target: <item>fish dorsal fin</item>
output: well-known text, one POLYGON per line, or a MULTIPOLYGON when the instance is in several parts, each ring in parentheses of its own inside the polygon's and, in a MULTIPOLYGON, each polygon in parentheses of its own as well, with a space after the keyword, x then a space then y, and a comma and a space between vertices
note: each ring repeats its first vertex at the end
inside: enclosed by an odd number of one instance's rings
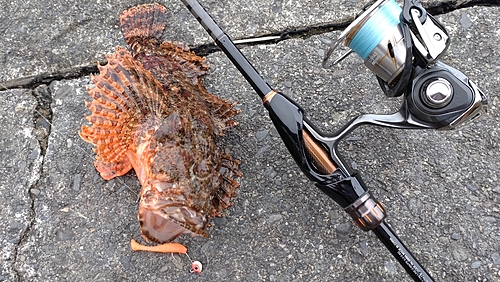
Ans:
POLYGON ((123 12, 120 16, 120 22, 122 33, 127 43, 136 54, 145 51, 152 52, 160 56, 164 56, 178 63, 187 77, 192 79, 197 82, 198 78, 206 73, 208 69, 208 65, 203 58, 190 51, 188 47, 180 42, 164 42, 160 43, 161 36, 167 24, 167 11, 165 7, 157 3, 140 5, 129 9, 123 12))
POLYGON ((152 40, 158 42, 159 42, 167 23, 167 10, 164 6, 157 3, 147 4, 136 6, 124 11, 120 16, 120 22, 122 33, 127 43, 131 46, 135 43, 147 42, 152 40))
POLYGON ((158 51, 158 55, 161 55, 167 57, 171 60, 177 62, 182 69, 185 74, 187 78, 195 79, 196 83, 200 80, 197 79, 202 76, 207 72, 209 68, 208 64, 204 58, 197 55, 192 51, 190 51, 189 47, 180 42, 173 41, 175 42, 162 42, 158 51))
POLYGON ((92 125, 83 125, 79 134, 86 141, 96 146, 95 150, 97 162, 96 167, 108 171, 99 171, 103 174, 117 176, 126 173, 131 167, 127 164, 126 155, 128 150, 133 149, 134 143, 133 139, 135 130, 144 120, 153 115, 159 115, 167 109, 164 99, 165 95, 161 85, 148 70, 144 69, 141 63, 133 59, 130 53, 121 47, 117 47, 116 53, 107 56, 108 64, 98 66, 100 74, 96 76, 90 75, 95 87, 87 90, 93 99, 85 105, 92 111, 91 115, 86 118, 92 125), (126 172, 112 171, 114 167, 127 168, 126 172))

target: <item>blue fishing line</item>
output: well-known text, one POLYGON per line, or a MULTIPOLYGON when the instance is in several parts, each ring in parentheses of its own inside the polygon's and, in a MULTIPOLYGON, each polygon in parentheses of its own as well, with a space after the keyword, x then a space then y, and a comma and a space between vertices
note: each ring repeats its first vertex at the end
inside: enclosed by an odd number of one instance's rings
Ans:
POLYGON ((389 0, 384 4, 374 13, 370 17, 355 35, 349 44, 349 47, 359 55, 365 61, 367 57, 380 42, 400 21, 399 17, 402 10, 400 6, 393 0, 389 0))

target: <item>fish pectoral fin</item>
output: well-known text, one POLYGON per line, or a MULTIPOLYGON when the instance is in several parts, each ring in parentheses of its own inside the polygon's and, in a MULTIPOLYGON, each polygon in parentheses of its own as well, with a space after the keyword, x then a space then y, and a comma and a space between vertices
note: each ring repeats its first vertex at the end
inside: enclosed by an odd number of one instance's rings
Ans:
POLYGON ((130 170, 132 169, 132 165, 128 158, 126 157, 119 161, 120 162, 106 164, 100 161, 95 161, 94 164, 96 168, 100 174, 103 179, 108 180, 115 178, 113 177, 121 176, 125 174, 130 170))
POLYGON ((234 159, 228 154, 224 153, 222 159, 222 167, 220 172, 222 176, 223 181, 220 187, 212 201, 214 208, 212 212, 213 216, 217 216, 221 215, 221 211, 227 208, 232 205, 231 199, 236 196, 236 192, 238 187, 239 187, 239 183, 232 178, 238 178, 242 176, 242 172, 238 169, 240 161, 234 159))
POLYGON ((108 64, 98 66, 100 74, 96 76, 91 75, 91 79, 96 87, 88 89, 89 95, 94 99, 86 103, 86 107, 90 109, 92 115, 85 117, 92 125, 82 125, 79 135, 83 140, 96 146, 96 167, 104 179, 110 179, 128 172, 133 167, 126 155, 128 151, 133 150, 135 145, 134 136, 136 129, 142 122, 147 115, 158 114, 164 110, 166 106, 163 100, 165 95, 161 85, 150 72, 145 69, 140 62, 136 61, 127 50, 117 46, 116 53, 107 56, 108 64))

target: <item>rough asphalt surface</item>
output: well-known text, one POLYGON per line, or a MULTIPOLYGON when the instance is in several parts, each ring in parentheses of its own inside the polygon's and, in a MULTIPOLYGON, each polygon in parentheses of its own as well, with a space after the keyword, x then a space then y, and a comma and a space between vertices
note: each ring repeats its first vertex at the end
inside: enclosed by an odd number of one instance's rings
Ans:
MULTIPOLYGON (((241 169, 244 175, 238 195, 225 218, 214 219, 209 239, 185 236, 177 240, 188 245, 190 258, 204 263, 201 275, 190 274, 188 256, 132 252, 129 246, 130 238, 141 240, 136 215, 140 186, 133 172, 109 182, 101 179, 92 164, 94 157, 91 146, 80 139, 77 133, 88 112, 84 106, 90 70, 118 45, 125 46, 118 25, 118 13, 142 1, 32 1, 23 3, 3 0, 0 4, 0 89, 11 88, 0 92, 0 228, 1 256, 0 281, 411 281, 404 270, 372 233, 358 230, 345 213, 303 176, 287 152, 255 93, 220 51, 207 56, 212 69, 205 79, 205 85, 211 92, 239 102, 242 113, 237 119, 241 123, 221 139, 221 145, 242 162, 241 169)), ((353 132, 340 149, 351 166, 360 171, 371 190, 388 210, 388 223, 437 281, 500 281, 500 139, 499 93, 500 87, 500 3, 492 0, 493 6, 468 6, 468 1, 458 1, 455 5, 433 2, 425 3, 433 7, 451 35, 452 43, 443 61, 467 74, 489 96, 489 112, 466 127, 452 131, 411 131, 364 127, 353 132)), ((390 113, 397 110, 401 100, 385 98, 370 72, 358 57, 351 56, 335 69, 322 69, 320 63, 328 45, 367 2, 346 0, 312 1, 208 1, 200 1, 232 38, 244 38, 314 27, 342 26, 331 32, 326 28, 286 39, 281 42, 242 47, 243 52, 270 84, 296 100, 306 110, 311 121, 326 132, 333 132, 360 113, 390 113)), ((210 43, 209 37, 180 1, 162 1, 172 16, 164 39, 182 41, 194 47, 210 43)))

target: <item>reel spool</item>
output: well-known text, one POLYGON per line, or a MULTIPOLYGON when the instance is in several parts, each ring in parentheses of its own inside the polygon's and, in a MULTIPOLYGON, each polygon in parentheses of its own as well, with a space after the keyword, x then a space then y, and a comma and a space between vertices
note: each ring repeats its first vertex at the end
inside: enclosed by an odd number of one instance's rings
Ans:
POLYGON ((364 12, 343 31, 337 40, 330 48, 327 53, 323 64, 325 64, 334 51, 342 42, 352 50, 338 58, 332 64, 332 66, 336 64, 342 60, 353 51, 359 55, 364 61, 365 66, 385 82, 389 84, 393 83, 401 72, 406 62, 406 51, 404 37, 400 25, 400 15, 402 11, 401 7, 393 0, 379 0, 364 12))
POLYGON ((402 8, 393 0, 378 0, 351 23, 341 34, 337 40, 329 49, 323 62, 323 66, 328 66, 327 62, 335 49, 342 43, 352 50, 337 59, 330 65, 332 66, 338 63, 351 53, 355 52, 364 60, 364 64, 376 75, 380 85, 385 94, 390 97, 400 96, 405 92, 414 68, 418 66, 420 70, 436 63, 438 59, 449 46, 449 36, 444 27, 433 17, 427 13, 418 0, 405 0, 402 8))

